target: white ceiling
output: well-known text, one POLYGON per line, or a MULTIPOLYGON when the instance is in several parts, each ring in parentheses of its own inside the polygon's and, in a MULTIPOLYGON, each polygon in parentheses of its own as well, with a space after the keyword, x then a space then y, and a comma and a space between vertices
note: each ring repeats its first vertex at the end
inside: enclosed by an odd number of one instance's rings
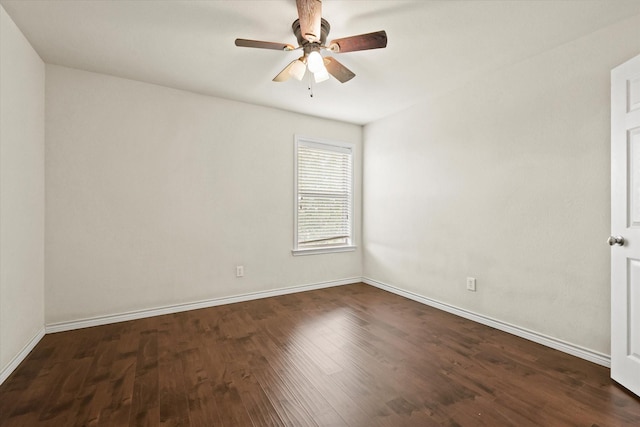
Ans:
POLYGON ((323 1, 323 17, 332 25, 328 40, 385 29, 389 40, 387 49, 337 54, 336 58, 357 75, 344 85, 333 79, 314 86, 314 98, 308 97, 307 84, 293 79, 281 84, 270 80, 300 53, 234 47, 236 37, 297 44, 290 27, 297 16, 295 0, 176 1, 0 0, 3 6, 45 62, 137 80, 214 96, 360 124, 364 124, 406 108, 422 100, 438 96, 488 72, 523 60, 633 15, 640 14, 640 0, 504 1, 323 1))

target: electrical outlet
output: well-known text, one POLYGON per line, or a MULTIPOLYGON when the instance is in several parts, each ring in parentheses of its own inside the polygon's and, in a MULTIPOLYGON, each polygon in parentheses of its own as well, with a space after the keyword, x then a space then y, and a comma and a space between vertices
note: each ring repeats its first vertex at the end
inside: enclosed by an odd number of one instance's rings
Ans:
POLYGON ((239 278, 244 276, 244 267, 243 265, 240 265, 236 266, 236 277, 238 277, 239 278))
POLYGON ((468 291, 472 291, 475 292, 476 290, 476 279, 472 277, 467 277, 466 282, 466 288, 468 291))

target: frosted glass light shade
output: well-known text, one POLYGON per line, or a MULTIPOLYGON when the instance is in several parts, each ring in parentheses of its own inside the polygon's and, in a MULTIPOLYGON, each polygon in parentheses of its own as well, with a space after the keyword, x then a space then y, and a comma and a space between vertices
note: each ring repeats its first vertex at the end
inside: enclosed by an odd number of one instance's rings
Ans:
POLYGON ((321 70, 314 73, 314 78, 316 83, 319 83, 328 80, 330 76, 328 72, 325 67, 321 67, 323 68, 321 70))
POLYGON ((313 51, 308 54, 307 60, 307 66, 310 72, 315 73, 319 71, 324 68, 323 59, 321 55, 318 51, 313 51))
POLYGON ((297 61, 293 63, 289 71, 289 72, 294 78, 298 80, 302 80, 306 71, 306 67, 304 63, 300 60, 297 60, 297 61))

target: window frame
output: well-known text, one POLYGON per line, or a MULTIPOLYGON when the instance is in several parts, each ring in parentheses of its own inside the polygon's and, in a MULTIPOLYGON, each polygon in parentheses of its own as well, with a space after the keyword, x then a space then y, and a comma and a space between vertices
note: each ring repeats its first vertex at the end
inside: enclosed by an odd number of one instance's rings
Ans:
POLYGON ((294 236, 292 254, 295 256, 328 253, 347 252, 356 250, 355 239, 355 196, 354 192, 355 186, 355 152, 356 146, 354 143, 301 136, 296 134, 294 137, 294 201, 293 205, 294 213, 294 236), (302 145, 321 148, 326 147, 337 149, 333 151, 350 150, 351 176, 349 192, 349 222, 348 224, 350 233, 346 244, 342 244, 300 248, 298 245, 298 207, 299 203, 298 184, 298 166, 299 147, 302 145))

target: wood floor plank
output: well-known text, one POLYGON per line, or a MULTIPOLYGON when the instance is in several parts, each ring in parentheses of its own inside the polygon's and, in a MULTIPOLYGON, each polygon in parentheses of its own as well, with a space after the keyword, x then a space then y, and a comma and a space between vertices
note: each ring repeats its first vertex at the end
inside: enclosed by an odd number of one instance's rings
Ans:
POLYGON ((338 425, 342 425, 343 421, 328 402, 317 389, 317 384, 325 378, 311 362, 300 360, 289 351, 277 345, 271 334, 265 333, 253 337, 252 342, 258 351, 251 363, 256 367, 255 374, 262 387, 269 397, 281 418, 287 425, 316 426, 319 419, 330 420, 338 425), (316 374, 312 383, 303 372, 304 366, 310 367, 316 374))
POLYGON ((46 335, 13 374, 0 387, 0 426, 161 426, 463 426, 640 426, 640 400, 610 380, 608 369, 574 357, 363 284, 354 284, 54 334, 46 335))
POLYGON ((98 420, 98 426, 128 426, 131 413, 133 394, 140 336, 136 322, 124 322, 121 324, 121 330, 115 345, 115 350, 114 361, 108 380, 108 386, 110 393, 110 398, 105 403, 98 420))
POLYGON ((180 355, 185 383, 187 401, 191 425, 217 425, 222 424, 219 411, 210 392, 211 385, 198 347, 182 351, 180 355))
POLYGON ((138 351, 132 401, 131 416, 129 420, 129 426, 141 426, 148 427, 160 425, 159 390, 158 334, 156 329, 149 329, 141 332, 138 351))
POLYGON ((175 337, 179 336, 181 329, 175 327, 173 322, 167 321, 161 325, 161 329, 158 330, 158 338, 159 358, 158 363, 159 413, 161 426, 186 426, 190 425, 189 407, 182 362, 181 358, 182 352, 180 344, 176 342, 175 337))
POLYGON ((210 387, 209 392, 212 396, 215 403, 215 407, 219 410, 223 426, 249 426, 253 425, 250 417, 245 407, 233 377, 232 372, 235 368, 232 363, 228 363, 230 359, 223 354, 225 349, 234 345, 234 341, 233 337, 225 337, 216 318, 214 329, 218 336, 206 348, 205 358, 208 368, 208 373, 210 380, 208 383, 210 387))
POLYGON ((102 339, 94 344, 95 350, 92 355, 92 361, 80 393, 77 398, 79 401, 79 408, 75 416, 75 422, 72 424, 78 427, 85 426, 97 426, 101 411, 105 402, 109 397, 109 392, 108 379, 112 370, 112 366, 115 358, 115 351, 118 337, 111 333, 112 327, 106 327, 102 339))
POLYGON ((54 360, 57 360, 57 364, 51 367, 50 372, 55 379, 49 384, 49 395, 44 401, 40 408, 39 421, 46 425, 65 425, 72 424, 79 404, 76 398, 83 393, 83 384, 91 366, 94 350, 84 350, 80 347, 97 343, 102 336, 103 331, 93 331, 79 330, 62 336, 62 345, 56 347, 54 360))

